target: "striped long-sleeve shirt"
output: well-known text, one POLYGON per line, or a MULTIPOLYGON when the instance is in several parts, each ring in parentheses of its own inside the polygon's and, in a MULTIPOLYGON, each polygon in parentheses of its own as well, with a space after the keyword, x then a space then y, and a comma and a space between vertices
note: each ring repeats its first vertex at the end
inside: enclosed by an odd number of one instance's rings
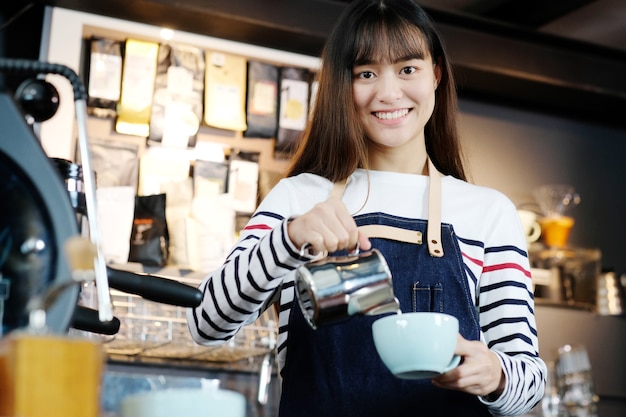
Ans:
MULTIPOLYGON (((500 357, 506 380, 505 391, 493 402, 480 398, 494 415, 521 415, 542 398, 545 384, 546 366, 539 356, 530 271, 525 239, 515 207, 507 197, 494 190, 474 185, 447 176, 442 178, 442 205, 441 222, 453 224, 463 257, 466 274, 480 320, 482 341, 500 357)), ((245 325, 251 323, 273 302, 279 303, 278 359, 281 369, 285 362, 289 332, 288 323, 291 310, 298 307, 293 286, 295 269, 309 259, 301 255, 286 233, 288 220, 308 211, 316 204, 328 198, 332 185, 328 180, 311 174, 304 174, 281 180, 260 205, 242 232, 238 241, 222 266, 207 277, 199 287, 203 292, 203 301, 199 307, 188 311, 189 328, 195 341, 205 345, 217 345, 231 338, 245 325)), ((413 219, 428 219, 428 176, 358 170, 351 176, 342 199, 350 212, 355 214, 382 213, 413 219)))

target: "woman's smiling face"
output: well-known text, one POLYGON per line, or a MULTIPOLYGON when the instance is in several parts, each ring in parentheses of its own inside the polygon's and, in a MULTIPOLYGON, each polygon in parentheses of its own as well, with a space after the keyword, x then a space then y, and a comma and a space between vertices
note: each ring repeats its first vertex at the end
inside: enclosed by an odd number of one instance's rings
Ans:
POLYGON ((432 115, 435 103, 435 93, 439 77, 439 72, 429 55, 425 57, 409 57, 400 59, 395 62, 374 62, 355 65, 353 69, 353 98, 361 121, 368 139, 375 144, 373 148, 382 150, 389 148, 415 149, 415 145, 423 147, 424 137, 424 127, 432 115))

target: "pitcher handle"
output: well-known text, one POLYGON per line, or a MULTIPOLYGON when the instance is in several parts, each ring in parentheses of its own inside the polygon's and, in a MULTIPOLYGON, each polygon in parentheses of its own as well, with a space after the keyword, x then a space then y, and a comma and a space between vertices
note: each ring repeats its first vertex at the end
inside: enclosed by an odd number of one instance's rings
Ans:
MULTIPOLYGON (((328 251, 323 251, 319 253, 315 254, 311 252, 309 248, 311 245, 308 241, 301 246, 300 251, 300 256, 304 256, 308 254, 308 255, 317 257, 315 259, 320 259, 324 258, 328 256, 328 251)), ((358 241, 354 249, 348 253, 348 256, 355 256, 359 255, 360 251, 360 245, 358 241)))

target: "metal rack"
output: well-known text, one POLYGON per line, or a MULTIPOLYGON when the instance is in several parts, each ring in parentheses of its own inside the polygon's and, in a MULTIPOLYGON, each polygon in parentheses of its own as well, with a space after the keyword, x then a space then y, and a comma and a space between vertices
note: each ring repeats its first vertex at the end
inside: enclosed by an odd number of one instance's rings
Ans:
POLYGON ((230 340, 221 345, 209 347, 196 344, 191 338, 187 325, 185 308, 148 301, 138 296, 111 289, 111 296, 114 312, 121 322, 119 331, 115 336, 105 339, 103 344, 105 352, 111 356, 122 356, 135 358, 171 360, 185 360, 205 362, 231 363, 267 354, 274 350, 277 336, 276 314, 273 309, 268 309, 253 323, 244 327, 230 340))

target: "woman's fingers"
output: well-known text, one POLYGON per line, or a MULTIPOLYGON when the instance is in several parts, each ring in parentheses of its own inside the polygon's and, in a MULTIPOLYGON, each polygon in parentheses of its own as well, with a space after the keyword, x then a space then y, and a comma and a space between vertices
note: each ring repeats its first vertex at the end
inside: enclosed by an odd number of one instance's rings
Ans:
POLYGON ((365 251, 370 250, 372 245, 368 237, 364 232, 358 231, 358 237, 359 247, 360 249, 365 251))
POLYGON ((354 220, 341 200, 336 198, 332 198, 324 202, 318 204, 308 212, 292 220, 288 227, 289 238, 299 247, 307 243, 314 253, 354 249, 357 245, 365 251, 371 246, 366 236, 360 234, 354 220))
POLYGON ((459 336, 455 353, 463 357, 463 362, 456 368, 434 379, 433 383, 438 386, 443 388, 459 390, 475 395, 485 395, 502 392, 505 382, 503 373, 500 362, 496 354, 488 349, 484 343, 477 341, 469 341, 459 336))

